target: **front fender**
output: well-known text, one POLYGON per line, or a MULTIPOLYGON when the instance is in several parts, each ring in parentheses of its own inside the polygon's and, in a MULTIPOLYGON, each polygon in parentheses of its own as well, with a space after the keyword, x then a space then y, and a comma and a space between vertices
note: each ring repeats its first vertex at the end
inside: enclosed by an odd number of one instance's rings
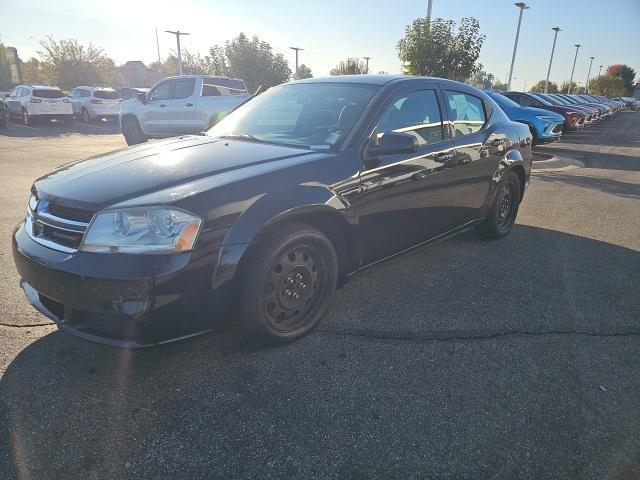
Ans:
POLYGON ((347 202, 337 195, 331 189, 321 185, 298 185, 290 189, 274 191, 258 198, 254 203, 241 214, 227 233, 220 249, 213 281, 214 288, 226 283, 234 277, 238 264, 251 243, 255 241, 260 232, 274 224, 301 214, 308 214, 322 212, 337 214, 348 224, 347 218, 351 216, 351 209, 347 202))

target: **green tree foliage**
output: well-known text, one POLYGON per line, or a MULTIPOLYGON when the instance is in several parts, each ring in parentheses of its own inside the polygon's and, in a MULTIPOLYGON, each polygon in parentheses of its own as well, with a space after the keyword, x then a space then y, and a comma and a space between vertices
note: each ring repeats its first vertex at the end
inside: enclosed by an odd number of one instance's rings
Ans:
POLYGON ((626 65, 622 64, 615 64, 609 66, 606 71, 606 75, 611 75, 620 77, 623 80, 625 88, 625 95, 633 95, 634 86, 635 82, 634 82, 636 74, 635 70, 626 65))
MULTIPOLYGON (((193 54, 187 50, 182 50, 181 53, 183 69, 183 74, 187 75, 204 74, 209 74, 211 70, 207 57, 203 57, 199 54, 193 54)), ((171 76, 179 74, 178 61, 176 52, 172 51, 163 61, 161 67, 162 76, 171 76)), ((157 68, 158 61, 156 61, 149 66, 149 68, 157 68)))
POLYGON ((506 91, 507 89, 507 84, 500 81, 501 80, 496 80, 493 85, 492 88, 493 90, 500 91, 506 91))
POLYGON ((250 91, 256 91, 261 85, 263 90, 272 86, 287 82, 291 77, 291 71, 286 60, 283 55, 274 53, 270 44, 261 40, 256 36, 249 39, 244 33, 240 33, 236 38, 226 42, 224 46, 215 46, 210 49, 209 54, 205 59, 209 72, 213 74, 240 78, 244 79, 250 91))
POLYGON ((87 85, 108 86, 117 84, 117 70, 113 60, 106 55, 103 50, 91 44, 85 47, 73 39, 66 39, 56 40, 48 36, 45 40, 40 41, 42 50, 38 52, 43 76, 45 83, 67 90, 77 85, 87 85))
POLYGON ((6 55, 6 52, 3 44, 0 43, 0 90, 7 90, 11 89, 12 85, 11 78, 11 70, 10 63, 6 55))
MULTIPOLYGON (((569 81, 564 81, 559 88, 559 93, 567 93, 569 90, 569 81)), ((578 87, 577 83, 572 81, 571 84, 571 93, 576 93, 578 87)))
POLYGON ((467 83, 471 84, 477 88, 486 90, 492 88, 495 80, 495 75, 492 74, 480 69, 469 79, 467 83))
POLYGON ((330 75, 334 76, 341 75, 367 74, 368 70, 365 62, 357 58, 348 58, 342 61, 341 61, 330 71, 330 75))
MULTIPOLYGON (((540 80, 535 84, 531 87, 530 91, 533 92, 542 93, 544 92, 545 80, 540 80)), ((550 81, 549 80, 548 87, 548 93, 559 93, 557 83, 550 81)))
POLYGON ((611 97, 624 96, 627 90, 622 76, 606 74, 607 75, 602 75, 595 78, 589 82, 589 92, 598 95, 603 95, 611 97))
POLYGON ((300 64, 298 68, 298 73, 297 71, 296 79, 300 79, 311 78, 313 77, 312 72, 310 68, 304 64, 300 64))
POLYGON ((464 81, 472 77, 482 67, 477 62, 485 37, 480 32, 479 22, 474 18, 462 18, 456 32, 456 24, 452 20, 419 18, 405 28, 405 36, 397 44, 398 55, 404 66, 405 73, 412 75, 423 75, 447 78, 460 81, 464 81))
POLYGON ((42 70, 41 63, 37 59, 32 57, 25 62, 21 62, 22 82, 28 84, 37 85, 47 83, 42 70))

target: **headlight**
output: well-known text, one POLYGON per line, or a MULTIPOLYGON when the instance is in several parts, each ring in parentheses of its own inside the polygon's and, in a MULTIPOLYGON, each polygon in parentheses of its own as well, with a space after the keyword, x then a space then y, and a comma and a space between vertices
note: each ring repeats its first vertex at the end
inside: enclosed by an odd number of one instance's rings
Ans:
POLYGON ((88 252, 123 253, 153 254, 164 253, 177 253, 192 250, 201 224, 201 219, 193 215, 180 210, 158 207, 136 208, 108 211, 97 214, 86 233, 80 250, 88 252))

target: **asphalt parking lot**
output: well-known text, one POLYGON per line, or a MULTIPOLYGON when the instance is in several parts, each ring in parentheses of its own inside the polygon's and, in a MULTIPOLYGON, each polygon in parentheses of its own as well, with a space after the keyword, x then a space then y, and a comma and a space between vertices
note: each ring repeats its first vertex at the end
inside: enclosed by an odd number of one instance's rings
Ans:
POLYGON ((142 351, 119 350, 86 342, 57 331, 23 299, 10 253, 10 232, 23 216, 32 179, 65 162, 126 146, 114 126, 11 126, 0 134, 0 185, 4 206, 0 216, 0 478, 97 478, 288 478, 615 479, 640 479, 640 228, 640 112, 622 112, 613 118, 539 151, 580 160, 585 167, 536 168, 512 234, 501 241, 486 241, 471 232, 371 269, 356 277, 337 293, 328 316, 318 330, 293 345, 264 349, 245 343, 234 331, 222 330, 188 342, 142 351))

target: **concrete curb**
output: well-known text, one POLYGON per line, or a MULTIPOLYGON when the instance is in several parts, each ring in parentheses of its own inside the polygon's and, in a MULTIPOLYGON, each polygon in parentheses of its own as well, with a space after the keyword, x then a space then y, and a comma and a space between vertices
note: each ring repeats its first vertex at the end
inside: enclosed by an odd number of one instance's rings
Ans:
POLYGON ((584 168, 584 163, 574 159, 567 157, 554 156, 549 159, 532 162, 532 172, 564 171, 580 168, 584 168))

